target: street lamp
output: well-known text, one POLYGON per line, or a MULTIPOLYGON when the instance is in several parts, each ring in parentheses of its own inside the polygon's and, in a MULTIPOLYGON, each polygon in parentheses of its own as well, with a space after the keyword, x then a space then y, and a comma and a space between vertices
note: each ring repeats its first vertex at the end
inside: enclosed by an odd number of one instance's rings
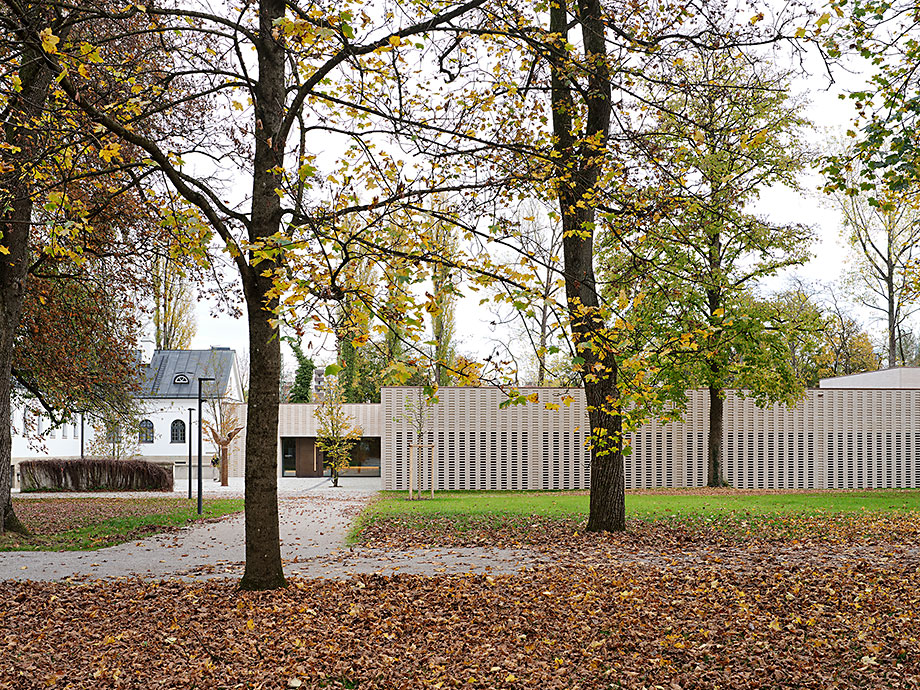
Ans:
POLYGON ((188 408, 189 416, 187 436, 188 434, 188 463, 187 467, 188 475, 188 498, 192 499, 192 448, 192 416, 195 408, 188 408))
POLYGON ((84 445, 85 431, 84 427, 85 409, 80 411, 80 459, 84 461, 84 445))
POLYGON ((215 381, 215 377, 198 377, 198 449, 198 490, 197 511, 198 515, 203 515, 203 506, 202 495, 203 491, 202 472, 202 381, 215 381))

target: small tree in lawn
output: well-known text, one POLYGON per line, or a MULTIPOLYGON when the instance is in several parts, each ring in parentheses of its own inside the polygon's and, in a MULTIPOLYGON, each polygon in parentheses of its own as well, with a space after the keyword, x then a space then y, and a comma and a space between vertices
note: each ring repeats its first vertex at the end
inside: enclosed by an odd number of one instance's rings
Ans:
POLYGON ((210 412, 211 419, 202 421, 214 444, 219 448, 221 486, 229 486, 229 447, 236 436, 241 432, 244 427, 239 420, 236 407, 227 404, 219 397, 211 397, 207 402, 210 412))
POLYGON ((339 472, 350 465, 352 445, 362 437, 363 431, 354 425, 354 419, 344 412, 342 400, 342 389, 337 377, 328 374, 325 381, 325 393, 322 401, 314 413, 319 424, 317 435, 317 447, 324 453, 326 464, 330 467, 334 486, 338 486, 339 472))

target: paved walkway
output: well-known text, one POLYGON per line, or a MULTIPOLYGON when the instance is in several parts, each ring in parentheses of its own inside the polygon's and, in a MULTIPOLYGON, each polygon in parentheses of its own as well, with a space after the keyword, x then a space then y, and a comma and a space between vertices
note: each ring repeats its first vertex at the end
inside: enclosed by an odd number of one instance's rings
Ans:
MULTIPOLYGON (((347 532, 354 518, 379 489, 379 478, 342 478, 340 487, 332 488, 328 480, 281 478, 279 482, 280 531, 285 572, 310 577, 346 577, 359 573, 393 574, 403 572, 422 573, 513 572, 533 562, 538 556, 517 550, 485 549, 427 549, 390 553, 381 550, 344 547, 347 532)), ((0 552, 0 580, 60 580, 72 577, 106 578, 129 577, 161 578, 177 577, 198 579, 216 577, 238 577, 242 575, 245 554, 243 515, 235 515, 208 523, 95 551, 71 552, 0 552)), ((206 495, 242 495, 242 482, 232 480, 230 487, 212 486, 205 490, 206 495)), ((61 497, 80 494, 23 494, 22 499, 40 500, 46 496, 61 497)), ((91 496, 122 496, 127 494, 95 494, 91 496)))

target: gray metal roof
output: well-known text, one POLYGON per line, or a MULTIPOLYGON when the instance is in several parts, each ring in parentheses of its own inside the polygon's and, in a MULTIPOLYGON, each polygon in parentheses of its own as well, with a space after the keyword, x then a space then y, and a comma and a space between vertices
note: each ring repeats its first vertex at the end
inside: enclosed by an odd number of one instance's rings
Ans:
POLYGON ((217 385, 207 382, 202 383, 203 397, 210 397, 218 393, 223 394, 227 392, 236 352, 228 348, 212 348, 208 350, 155 350, 150 365, 144 367, 142 385, 137 397, 146 398, 198 398, 198 377, 212 377, 216 379, 217 385))

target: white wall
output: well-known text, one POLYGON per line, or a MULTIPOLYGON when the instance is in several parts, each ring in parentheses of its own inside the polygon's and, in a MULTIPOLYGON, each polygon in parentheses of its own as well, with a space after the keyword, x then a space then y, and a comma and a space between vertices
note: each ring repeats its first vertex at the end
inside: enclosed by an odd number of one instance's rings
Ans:
MULTIPOLYGON (((165 464, 182 465, 174 474, 178 478, 187 477, 185 467, 188 461, 189 437, 192 441, 193 464, 197 463, 198 443, 197 438, 198 428, 197 399, 153 399, 145 401, 140 419, 149 419, 154 425, 154 443, 139 443, 139 429, 124 429, 121 434, 126 443, 134 447, 140 457, 165 464), (174 420, 182 420, 186 427, 185 442, 171 443, 171 425, 174 420), (189 407, 194 409, 191 430, 188 423, 189 407)), ((12 443, 12 459, 14 466, 24 460, 43 458, 79 458, 81 454, 80 437, 80 420, 78 414, 75 423, 66 424, 66 438, 62 427, 50 429, 50 420, 43 415, 41 425, 42 433, 38 435, 38 420, 33 407, 28 415, 29 437, 23 434, 23 414, 25 409, 20 405, 13 408, 12 443)), ((93 420, 88 414, 84 424, 84 450, 86 455, 94 454, 91 448, 97 434, 93 426, 93 420)), ((202 455, 204 464, 209 467, 211 458, 217 451, 216 446, 208 440, 207 430, 203 429, 202 455)), ((206 404, 204 410, 205 420, 210 419, 206 404)))

